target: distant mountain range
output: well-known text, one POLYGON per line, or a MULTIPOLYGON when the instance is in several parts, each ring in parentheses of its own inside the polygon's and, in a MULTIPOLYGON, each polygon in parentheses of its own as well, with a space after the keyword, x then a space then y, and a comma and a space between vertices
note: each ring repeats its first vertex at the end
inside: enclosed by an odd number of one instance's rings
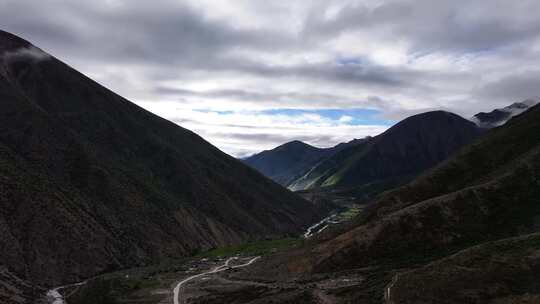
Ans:
POLYGON ((145 264, 167 258, 181 257, 211 248, 263 238, 297 233, 327 213, 268 179, 248 166, 222 152, 195 134, 148 112, 103 87, 19 37, 0 31, 0 245, 0 274, 10 278, 16 277, 46 287, 77 281, 111 270, 145 264))
POLYGON ((479 136, 483 131, 472 122, 452 113, 441 111, 435 111, 412 116, 400 122, 385 132, 372 138, 367 138, 327 149, 319 149, 300 142, 291 142, 270 151, 266 151, 248 158, 245 162, 269 177, 293 190, 301 190, 321 188, 356 188, 352 192, 359 197, 366 196, 370 197, 379 192, 409 180, 418 174, 444 160, 453 153, 479 136), (293 150, 292 147, 301 147, 301 153, 299 148, 293 150))
POLYGON ((261 152, 245 159, 244 162, 280 184, 294 191, 327 188, 336 188, 347 189, 347 193, 359 198, 368 199, 376 194, 410 180, 418 174, 442 161, 463 146, 469 143, 485 130, 502 125, 513 117, 522 113, 539 102, 537 99, 530 99, 487 113, 477 113, 469 121, 454 114, 440 111, 430 112, 413 116, 397 124, 382 134, 341 144, 331 148, 318 148, 299 141, 289 142, 271 150, 261 152))
POLYGON ((243 161, 268 177, 284 186, 291 186, 295 181, 303 176, 311 168, 320 162, 326 159, 348 147, 354 146, 360 144, 369 140, 369 137, 364 139, 355 139, 347 143, 342 143, 330 148, 318 148, 300 141, 293 141, 286 143, 271 150, 261 152, 245 159, 243 161))
MULTIPOLYGON (((540 261, 540 106, 535 106, 501 126, 490 130, 476 141, 406 185, 384 193, 371 203, 353 222, 327 229, 302 247, 268 257, 247 271, 233 275, 236 281, 264 281, 268 284, 244 303, 263 303, 267 300, 279 298, 281 302, 323 303, 326 298, 334 303, 540 303, 540 286, 538 282, 540 261), (287 282, 295 287, 278 289, 271 282, 287 282), (303 290, 301 294, 289 290, 303 290)), ((213 298, 228 299, 236 294, 224 291, 213 298)), ((206 299, 201 299, 201 303, 219 303, 206 299)))
POLYGON ((471 118, 471 121, 475 122, 479 127, 488 129, 500 126, 504 124, 513 117, 522 113, 531 107, 539 103, 539 99, 529 99, 522 102, 516 102, 509 106, 500 109, 496 109, 488 113, 482 112, 475 115, 471 118))

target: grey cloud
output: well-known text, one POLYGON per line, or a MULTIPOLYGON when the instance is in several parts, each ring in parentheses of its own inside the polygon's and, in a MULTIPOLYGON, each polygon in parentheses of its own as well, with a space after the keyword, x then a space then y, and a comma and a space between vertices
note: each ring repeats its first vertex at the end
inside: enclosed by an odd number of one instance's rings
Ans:
POLYGON ((505 106, 510 101, 514 102, 521 101, 532 97, 536 97, 540 96, 540 69, 529 69, 517 73, 513 73, 495 81, 489 82, 478 88, 474 93, 478 97, 496 102, 500 106, 505 106))
POLYGON ((71 51, 78 51, 90 58, 98 56, 104 59, 139 63, 143 61, 166 64, 183 63, 194 66, 202 64, 211 57, 219 57, 221 52, 231 47, 260 48, 276 47, 285 42, 289 42, 288 37, 275 32, 253 31, 234 28, 226 23, 206 18, 202 13, 178 1, 162 0, 157 3, 143 2, 130 3, 120 8, 109 7, 101 2, 74 2, 60 3, 49 0, 45 0, 38 4, 27 1, 11 1, 1 4, 0 16, 5 22, 6 29, 18 33, 22 33, 32 40, 54 47, 59 44, 71 51), (43 14, 45 7, 48 15, 43 14))
POLYGON ((290 108, 308 105, 314 107, 324 107, 325 105, 332 104, 336 107, 359 107, 382 108, 388 108, 391 102, 377 96, 368 96, 362 99, 354 99, 345 96, 334 94, 313 94, 292 91, 286 92, 276 92, 250 91, 238 89, 220 90, 198 91, 189 90, 158 86, 153 91, 159 95, 171 95, 180 97, 187 96, 209 99, 221 99, 226 98, 249 103, 254 102, 264 102, 269 105, 274 105, 278 108, 280 104, 286 104, 290 108))
MULTIPOLYGON (((398 119, 421 110, 445 107, 469 116, 479 109, 486 111, 518 100, 540 95, 537 89, 540 78, 538 66, 540 38, 540 2, 535 0, 510 1, 457 0, 453 1, 411 0, 382 0, 374 7, 363 6, 359 1, 317 1, 293 2, 301 10, 296 19, 291 21, 291 28, 301 24, 300 32, 275 30, 279 24, 262 27, 241 27, 234 18, 210 18, 206 12, 217 8, 207 4, 195 7, 181 0, 118 1, 0 0, 0 18, 3 29, 22 36, 53 55, 96 77, 108 81, 104 84, 131 98, 154 101, 175 99, 178 103, 193 104, 203 99, 218 103, 225 98, 239 102, 264 104, 271 108, 314 108, 369 107, 381 110, 383 116, 398 119), (339 36, 361 32, 366 42, 381 41, 388 45, 402 41, 407 47, 407 62, 396 66, 383 65, 369 60, 371 54, 358 54, 359 63, 343 64, 338 61, 341 55, 332 45, 339 36), (430 55, 458 57, 467 56, 489 59, 484 66, 468 64, 464 67, 417 68, 411 62, 430 55), (269 56, 278 54, 286 60, 289 54, 301 58, 312 51, 316 55, 322 52, 324 60, 293 60, 289 63, 264 60, 269 56), (331 2, 345 5, 335 18, 328 19, 324 14, 331 2), (171 89, 163 84, 189 88, 183 82, 192 84, 203 83, 201 91, 171 89), (317 89, 311 92, 306 87, 306 82, 317 89), (219 89, 203 88, 208 84, 219 89), (117 6, 106 3, 125 3, 117 6), (311 8, 311 3, 319 3, 311 8)), ((282 2, 274 7, 274 1, 249 1, 253 17, 289 13, 289 7, 282 2)), ((327 135, 316 135, 323 141, 328 141, 327 135)), ((32 52, 24 51, 24 56, 37 55, 32 52)), ((282 139, 260 137, 270 141, 282 139)), ((350 54, 357 52, 352 44, 350 54)), ((239 122, 235 127, 248 127, 239 122)), ((307 138, 311 142, 316 142, 317 138, 307 138)), ((236 0, 228 3, 236 6, 236 0)))
POLYGON ((318 7, 314 9, 306 20, 304 34, 312 39, 318 39, 322 36, 326 37, 339 35, 343 33, 358 30, 369 32, 374 36, 381 36, 391 39, 404 39, 412 44, 412 52, 423 54, 435 51, 462 52, 476 52, 489 50, 540 37, 540 20, 530 13, 540 10, 540 1, 513 1, 497 0, 488 2, 480 0, 433 1, 429 0, 403 0, 382 2, 374 8, 354 3, 342 9, 336 18, 327 21, 324 15, 324 11, 318 7))
POLYGON ((142 3, 131 4, 124 9, 117 9, 96 5, 92 6, 85 2, 69 3, 63 6, 49 0, 45 0, 41 5, 24 2, 9 2, 0 13, 0 19, 8 21, 6 25, 7 29, 24 35, 48 49, 63 49, 67 56, 84 57, 88 60, 145 65, 162 65, 164 69, 171 68, 171 76, 177 75, 184 70, 198 70, 216 73, 246 73, 261 77, 295 77, 316 79, 327 81, 384 86, 403 86, 407 78, 404 72, 392 71, 380 66, 368 63, 361 65, 339 65, 334 62, 291 66, 271 65, 254 59, 231 55, 229 51, 241 49, 256 50, 263 52, 281 50, 304 49, 308 46, 296 37, 268 30, 248 30, 235 28, 225 22, 208 19, 199 11, 175 1, 163 0, 162 5, 142 3), (41 18, 30 18, 25 16, 42 16, 39 10, 41 6, 48 6, 55 9, 47 10, 49 15, 41 18), (21 19, 8 16, 23 16, 21 19))
POLYGON ((256 146, 262 143, 267 144, 271 143, 275 146, 277 146, 290 141, 297 140, 309 143, 316 146, 323 147, 328 147, 328 143, 335 142, 335 137, 328 135, 313 134, 311 135, 289 135, 285 134, 281 135, 277 134, 259 133, 252 134, 238 133, 218 133, 217 137, 224 139, 231 139, 243 141, 252 143, 256 146))

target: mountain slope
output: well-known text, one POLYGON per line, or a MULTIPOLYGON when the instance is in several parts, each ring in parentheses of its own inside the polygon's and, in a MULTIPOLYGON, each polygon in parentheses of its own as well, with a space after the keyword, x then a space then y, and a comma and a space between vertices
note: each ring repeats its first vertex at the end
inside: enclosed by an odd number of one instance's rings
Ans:
POLYGON ((286 186, 300 173, 318 161, 327 154, 326 150, 314 147, 299 141, 292 141, 277 147, 271 150, 261 152, 245 159, 244 162, 257 170, 266 176, 283 185, 286 186))
POLYGON ((385 132, 362 144, 347 148, 318 164, 305 175, 292 184, 291 188, 296 190, 330 186, 335 187, 361 186, 367 184, 390 184, 394 181, 404 181, 431 167, 445 159, 461 147, 467 144, 477 137, 481 132, 474 124, 454 114, 441 111, 420 114, 410 117, 400 122, 385 132))
POLYGON ((537 200, 540 194, 540 108, 538 106, 510 121, 505 127, 493 130, 480 141, 469 146, 457 155, 409 184, 386 193, 376 201, 357 227, 325 243, 318 245, 319 254, 314 269, 321 271, 369 263, 370 259, 390 258, 395 255, 403 254, 414 255, 438 250, 464 246, 468 244, 532 232, 538 229, 537 217, 540 213, 540 205, 537 200), (347 250, 347 257, 340 256, 335 253, 347 250), (332 248, 331 252, 326 249, 332 248))
MULTIPOLYGON (((330 228, 304 246, 266 258, 250 269, 233 276, 235 280, 273 280, 291 285, 311 296, 310 304, 330 299, 335 303, 536 303, 540 297, 540 288, 536 274, 539 268, 540 198, 540 106, 535 106, 502 126, 491 130, 479 140, 464 148, 457 154, 406 185, 384 193, 353 222, 340 227, 330 228)), ((270 289, 265 294, 275 293, 271 298, 281 298, 281 302, 287 302, 286 290, 270 289)), ((256 299, 251 299, 238 303, 272 303, 263 293, 256 299)), ((199 303, 217 303, 204 298, 199 303)), ((225 298, 228 292, 224 291, 221 297, 225 298)))
POLYGON ((245 159, 244 162, 270 178, 284 186, 288 187, 293 181, 303 175, 312 167, 319 162, 350 146, 353 146, 368 139, 356 139, 346 143, 342 143, 330 148, 318 148, 299 141, 294 141, 286 143, 271 150, 261 152, 245 159))
POLYGON ((208 248, 269 236, 295 233, 322 216, 311 204, 265 178, 254 170, 218 150, 195 134, 144 110, 108 90, 18 37, 0 31, 0 194, 0 262, 22 279, 47 286, 74 281, 113 269, 144 264, 163 258, 184 256, 208 248))
POLYGON ((475 303, 491 301, 497 303, 540 303, 540 297, 537 279, 537 275, 540 270, 540 233, 506 239, 479 245, 462 251, 449 257, 429 264, 423 267, 396 276, 386 297, 388 303, 475 303))
POLYGON ((496 109, 488 113, 481 112, 473 116, 471 120, 479 126, 479 127, 487 129, 503 125, 504 124, 513 117, 522 113, 531 107, 539 103, 539 99, 529 99, 522 102, 516 102, 509 106, 500 109, 496 109))

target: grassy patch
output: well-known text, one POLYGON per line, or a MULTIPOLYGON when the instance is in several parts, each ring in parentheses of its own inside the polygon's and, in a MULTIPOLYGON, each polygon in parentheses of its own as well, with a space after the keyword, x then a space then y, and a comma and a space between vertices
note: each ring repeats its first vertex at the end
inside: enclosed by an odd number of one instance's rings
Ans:
POLYGON ((359 215, 362 209, 358 207, 352 207, 340 213, 336 216, 336 220, 340 221, 341 222, 348 221, 354 218, 359 215))
POLYGON ((230 246, 218 248, 205 252, 199 254, 198 257, 222 257, 238 255, 254 256, 259 255, 265 255, 281 250, 297 246, 301 244, 303 240, 296 238, 283 238, 285 239, 267 240, 248 243, 235 246, 230 246))

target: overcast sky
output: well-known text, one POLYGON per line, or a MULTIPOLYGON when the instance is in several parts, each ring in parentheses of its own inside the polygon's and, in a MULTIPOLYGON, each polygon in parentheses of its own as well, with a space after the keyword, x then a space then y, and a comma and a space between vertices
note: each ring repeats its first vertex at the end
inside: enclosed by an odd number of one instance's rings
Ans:
POLYGON ((226 152, 236 156, 243 156, 296 139, 323 147, 382 132, 395 122, 412 114, 434 109, 445 109, 468 117, 474 114, 540 95, 540 0, 451 0, 445 1, 423 0, 306 1, 278 0, 154 0, 150 1, 118 0, 0 0, 0 28, 19 35, 116 92, 149 110, 196 132, 226 152))

